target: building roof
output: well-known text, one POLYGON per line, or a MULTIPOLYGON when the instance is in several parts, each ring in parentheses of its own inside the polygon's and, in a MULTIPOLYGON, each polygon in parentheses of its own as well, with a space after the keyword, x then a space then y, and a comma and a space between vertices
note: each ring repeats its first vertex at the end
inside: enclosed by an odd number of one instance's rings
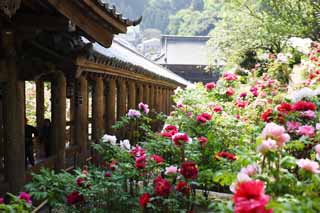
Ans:
POLYGON ((166 35, 161 36, 162 48, 162 54, 163 56, 158 59, 156 63, 163 64, 186 65, 209 65, 209 60, 208 49, 206 45, 210 37, 206 36, 182 36, 166 35))
POLYGON ((135 72, 141 73, 154 78, 155 79, 162 79, 168 81, 174 82, 175 84, 179 84, 187 86, 191 83, 173 72, 154 62, 146 58, 135 50, 131 48, 122 40, 116 37, 113 42, 112 46, 109 48, 105 48, 97 43, 93 43, 93 49, 95 52, 94 57, 96 58, 90 60, 97 60, 98 57, 100 61, 101 60, 108 61, 113 67, 120 68, 130 71, 135 72))

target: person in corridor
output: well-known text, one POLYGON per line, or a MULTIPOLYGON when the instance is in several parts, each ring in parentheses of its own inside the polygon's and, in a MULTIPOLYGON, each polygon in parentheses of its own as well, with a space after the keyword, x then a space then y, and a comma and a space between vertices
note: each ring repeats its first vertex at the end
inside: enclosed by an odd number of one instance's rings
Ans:
POLYGON ((28 124, 28 120, 29 119, 25 118, 25 161, 26 169, 28 166, 28 161, 33 167, 35 163, 34 157, 33 146, 33 139, 38 136, 38 132, 36 128, 28 124))

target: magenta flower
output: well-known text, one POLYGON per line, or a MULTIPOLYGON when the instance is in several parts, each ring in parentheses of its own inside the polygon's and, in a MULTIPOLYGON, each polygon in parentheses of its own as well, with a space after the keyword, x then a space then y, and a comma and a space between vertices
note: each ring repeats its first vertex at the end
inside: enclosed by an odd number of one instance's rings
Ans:
POLYGON ((213 82, 209 82, 211 83, 207 83, 205 86, 206 90, 209 91, 213 90, 216 86, 217 85, 213 82))
POLYGON ((0 197, 0 204, 4 204, 4 198, 0 197))
POLYGON ((149 109, 149 105, 145 104, 142 102, 141 101, 138 105, 139 110, 143 111, 145 114, 148 114, 150 110, 149 109))
POLYGON ((28 204, 32 205, 32 203, 31 196, 27 193, 25 192, 21 192, 18 197, 20 200, 25 200, 28 204))
POLYGON ((315 112, 311 110, 307 110, 307 111, 300 112, 301 117, 304 118, 311 120, 315 118, 316 117, 316 113, 315 112))
POLYGON ((303 125, 305 126, 300 126, 297 131, 297 134, 300 135, 309 137, 313 137, 315 134, 315 130, 313 126, 307 125, 303 125))
POLYGON ((297 122, 293 122, 295 121, 291 122, 289 120, 286 124, 288 132, 295 132, 301 125, 301 123, 297 122))
POLYGON ((238 79, 237 75, 233 74, 235 73, 226 72, 223 77, 225 77, 223 78, 227 81, 234 81, 238 79))
POLYGON ((176 146, 181 146, 185 143, 188 143, 192 141, 192 139, 186 134, 188 133, 177 133, 172 136, 172 140, 176 146))
POLYGON ((309 159, 301 159, 297 161, 297 165, 302 169, 309 172, 316 174, 319 174, 320 172, 319 168, 319 164, 316 162, 309 159))

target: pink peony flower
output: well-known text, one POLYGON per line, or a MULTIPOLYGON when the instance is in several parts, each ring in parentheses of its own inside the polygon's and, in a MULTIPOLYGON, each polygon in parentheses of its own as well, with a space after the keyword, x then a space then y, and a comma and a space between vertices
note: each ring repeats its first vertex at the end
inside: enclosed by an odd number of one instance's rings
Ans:
POLYGON ((316 117, 316 113, 315 112, 311 110, 307 110, 307 111, 300 112, 301 117, 307 119, 311 120, 315 118, 316 117))
POLYGON ((209 82, 211 83, 207 83, 205 86, 206 90, 209 91, 213 90, 216 86, 217 85, 213 82, 209 82))
POLYGON ((223 106, 217 105, 213 107, 213 111, 217 113, 222 112, 223 108, 221 107, 223 106))
POLYGON ((173 175, 177 174, 178 170, 179 169, 175 166, 168 166, 170 167, 166 167, 165 174, 168 175, 173 175))
POLYGON ((135 160, 135 167, 138 169, 144 169, 146 166, 147 161, 146 160, 146 155, 142 155, 144 156, 137 157, 135 160))
POLYGON ((149 109, 149 105, 145 104, 142 102, 141 101, 138 105, 139 110, 143 111, 145 114, 148 114, 150 110, 149 109))
POLYGON ((269 139, 262 141, 262 143, 257 147, 257 151, 263 153, 261 154, 265 154, 269 152, 269 151, 273 151, 277 149, 277 143, 276 141, 271 139, 269 139))
POLYGON ((129 109, 127 116, 131 118, 139 118, 141 115, 142 114, 138 111, 133 109, 129 109))
POLYGON ((0 197, 0 204, 4 204, 4 198, 0 197))
POLYGON ((176 134, 172 136, 172 140, 176 146, 181 146, 185 143, 188 143, 192 141, 187 134, 188 133, 176 133, 176 134))
POLYGON ((313 137, 315 134, 315 130, 313 126, 307 125, 303 125, 305 126, 300 126, 297 131, 297 134, 300 135, 306 136, 309 137, 313 137))
POLYGON ((297 122, 293 122, 295 121, 291 122, 289 120, 286 124, 288 132, 292 132, 291 133, 296 131, 301 125, 301 123, 297 122))
POLYGON ((234 81, 238 79, 237 75, 233 73, 227 72, 226 73, 225 72, 223 76, 226 81, 234 81))
POLYGON ((268 138, 275 140, 277 144, 277 147, 283 147, 285 143, 289 141, 290 140, 290 136, 289 135, 285 133, 285 128, 282 126, 278 125, 274 123, 267 123, 264 129, 263 130, 261 135, 263 139, 270 139, 268 138))
POLYGON ((297 165, 302 169, 309 172, 316 174, 320 174, 319 165, 318 163, 309 159, 300 159, 297 161, 297 165))
POLYGON ((246 101, 237 100, 236 102, 236 106, 239 108, 245 108, 248 104, 248 102, 246 101))
POLYGON ((234 89, 232 87, 228 87, 226 91, 226 95, 229 96, 233 96, 235 93, 234 89))
POLYGON ((316 126, 316 130, 320 130, 320 123, 317 123, 316 126))
POLYGON ((177 103, 176 106, 178 108, 182 108, 183 106, 183 104, 181 103, 177 103))
POLYGON ((27 193, 25 192, 21 192, 18 197, 20 200, 25 200, 28 204, 32 205, 32 203, 31 196, 27 193))
POLYGON ((259 170, 259 167, 257 165, 251 164, 252 165, 248 165, 248 166, 241 169, 240 172, 241 173, 248 175, 249 177, 253 176, 257 174, 259 170))
POLYGON ((199 122, 202 123, 206 123, 206 122, 211 120, 212 118, 212 116, 210 114, 206 113, 201 113, 203 114, 198 115, 196 119, 198 123, 199 122))
POLYGON ((205 147, 208 142, 208 139, 206 137, 200 136, 202 137, 197 138, 199 143, 201 147, 205 147))
POLYGON ((314 147, 314 148, 316 152, 316 157, 320 162, 320 144, 319 144, 314 147))

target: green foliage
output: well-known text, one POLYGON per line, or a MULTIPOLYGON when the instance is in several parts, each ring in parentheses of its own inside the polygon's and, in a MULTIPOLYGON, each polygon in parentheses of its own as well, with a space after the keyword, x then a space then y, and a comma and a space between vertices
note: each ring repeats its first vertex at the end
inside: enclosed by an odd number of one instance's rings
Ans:
POLYGON ((0 212, 7 213, 18 213, 16 212, 23 213, 28 213, 32 211, 32 205, 27 203, 26 202, 25 200, 21 199, 20 199, 12 194, 8 193, 8 195, 10 199, 10 203, 8 204, 0 204, 0 212))

